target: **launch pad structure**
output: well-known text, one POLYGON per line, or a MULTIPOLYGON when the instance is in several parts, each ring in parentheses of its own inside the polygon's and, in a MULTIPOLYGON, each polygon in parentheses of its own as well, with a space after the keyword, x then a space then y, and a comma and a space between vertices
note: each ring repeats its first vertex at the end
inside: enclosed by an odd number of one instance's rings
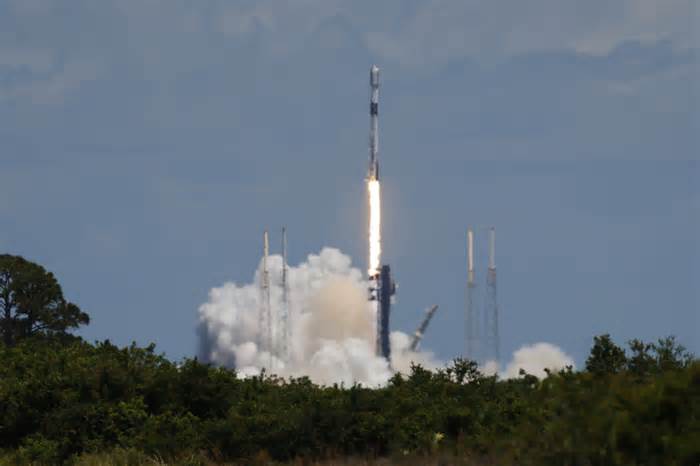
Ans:
POLYGON ((497 297, 497 277, 495 259, 495 227, 490 227, 488 231, 488 262, 483 300, 483 306, 479 305, 477 298, 479 289, 475 276, 474 229, 468 228, 467 232, 467 278, 465 294, 465 356, 481 365, 490 362, 500 362, 499 311, 497 297))
POLYGON ((289 291, 287 253, 287 234, 286 227, 283 227, 281 244, 282 252, 281 282, 282 292, 282 306, 278 309, 273 309, 271 299, 271 281, 269 269, 269 235, 266 229, 263 234, 263 253, 260 274, 260 297, 259 301, 257 339, 256 343, 258 348, 267 351, 268 355, 267 369, 274 369, 273 360, 280 360, 287 363, 291 357, 289 345, 291 324, 291 315, 289 301, 289 291))
POLYGON ((376 345, 378 354, 389 360, 391 355, 390 338, 390 325, 391 299, 395 292, 396 287, 392 279, 389 265, 383 265, 379 276, 378 293, 377 334, 377 338, 376 345))

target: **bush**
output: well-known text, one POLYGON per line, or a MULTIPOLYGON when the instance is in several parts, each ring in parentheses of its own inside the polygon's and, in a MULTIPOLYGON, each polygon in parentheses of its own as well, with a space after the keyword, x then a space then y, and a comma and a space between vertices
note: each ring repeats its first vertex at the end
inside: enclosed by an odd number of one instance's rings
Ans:
POLYGON ((472 362, 460 360, 442 370, 430 371, 415 365, 409 375, 396 374, 385 388, 318 386, 303 378, 284 380, 268 376, 239 379, 235 372, 187 360, 177 366, 154 352, 153 346, 119 348, 106 341, 92 345, 79 341, 25 341, 12 348, 0 347, 0 446, 5 452, 1 464, 54 464, 71 461, 75 464, 139 464, 170 461, 179 464, 206 464, 207 459, 245 464, 339 457, 375 457, 408 458, 451 453, 480 462, 552 465, 700 464, 700 363, 669 338, 654 344, 630 341, 630 356, 606 336, 597 338, 586 371, 565 370, 541 380, 528 375, 509 380, 483 376, 472 362))

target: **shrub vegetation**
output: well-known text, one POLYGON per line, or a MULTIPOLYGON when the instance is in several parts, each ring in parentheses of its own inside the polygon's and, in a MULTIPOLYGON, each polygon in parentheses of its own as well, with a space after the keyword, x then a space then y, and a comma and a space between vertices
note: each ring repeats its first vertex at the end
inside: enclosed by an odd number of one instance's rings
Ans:
POLYGON ((490 464, 548 465, 697 464, 700 460, 700 362, 687 355, 671 338, 654 344, 630 343, 630 356, 599 347, 614 344, 607 336, 597 337, 585 371, 567 369, 540 380, 528 374, 508 381, 480 374, 473 362, 458 359, 442 370, 430 371, 415 365, 409 375, 396 374, 385 388, 317 386, 307 378, 282 379, 266 375, 241 380, 234 371, 187 360, 178 365, 155 353, 153 346, 119 348, 108 341, 92 344, 81 341, 23 340, 12 347, 0 346, 0 441, 6 463, 54 464, 105 451, 120 451, 123 457, 179 460, 193 458, 250 463, 260 457, 280 461, 342 457, 377 457, 446 454, 490 464))
MULTIPOLYGON (((6 322, 0 315, 0 327, 13 334, 0 345, 0 464, 183 464, 327 464, 355 464, 570 465, 574 466, 647 465, 700 465, 700 362, 669 337, 650 344, 633 339, 625 352, 607 335, 596 337, 584 370, 563 369, 540 380, 523 372, 519 378, 507 380, 481 374, 474 362, 458 359, 441 370, 431 371, 415 365, 408 375, 396 374, 385 387, 318 386, 305 377, 284 379, 269 375, 240 379, 235 371, 203 364, 193 358, 175 363, 156 353, 154 345, 119 347, 107 341, 90 344, 65 332, 89 318, 63 299, 57 284, 50 276, 51 300, 33 305, 30 286, 18 279, 12 295, 3 291, 0 280, 0 299, 15 300, 6 322)), ((13 267, 27 266, 8 255, 3 259, 13 267)), ((45 271, 30 267, 44 281, 47 277, 45 271)), ((14 283, 7 273, 5 283, 14 283)))

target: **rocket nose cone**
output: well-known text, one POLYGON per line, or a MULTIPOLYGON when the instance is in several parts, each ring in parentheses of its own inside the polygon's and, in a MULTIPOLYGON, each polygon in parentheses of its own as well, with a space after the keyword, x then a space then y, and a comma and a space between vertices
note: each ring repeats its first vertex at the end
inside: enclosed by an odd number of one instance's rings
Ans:
POLYGON ((379 69, 376 65, 372 65, 371 69, 370 70, 370 82, 372 86, 378 86, 379 84, 379 69))

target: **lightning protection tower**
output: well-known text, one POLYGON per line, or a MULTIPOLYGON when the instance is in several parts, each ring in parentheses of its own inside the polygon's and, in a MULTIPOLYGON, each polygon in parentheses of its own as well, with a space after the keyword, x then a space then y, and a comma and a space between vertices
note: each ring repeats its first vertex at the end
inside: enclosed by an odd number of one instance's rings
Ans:
POLYGON ((288 342, 290 334, 290 319, 289 296, 288 276, 287 255, 287 244, 286 227, 282 227, 282 306, 280 318, 281 322, 280 329, 280 355, 283 360, 288 361, 289 359, 289 351, 288 342))
POLYGON ((270 284, 268 267, 269 243, 268 233, 266 229, 263 236, 263 254, 261 275, 260 288, 260 298, 258 330, 258 345, 259 349, 267 350, 271 356, 272 350, 271 346, 272 342, 272 327, 270 293, 270 284))
POLYGON ((470 227, 467 232, 467 268, 465 332, 466 336, 466 357, 481 364, 491 361, 500 362, 499 313, 497 298, 497 286, 495 256, 495 230, 492 226, 488 231, 488 263, 484 291, 476 284, 474 268, 475 261, 474 254, 474 232, 470 227))
POLYGON ((495 257, 495 228, 491 227, 489 233, 488 267, 487 271, 484 313, 485 320, 484 324, 485 340, 485 354, 482 355, 485 361, 500 361, 499 315, 497 297, 497 279, 495 257))
POLYGON ((480 356, 479 352, 480 344, 481 329, 478 309, 475 306, 474 298, 476 289, 474 266, 474 234, 472 228, 468 228, 467 233, 467 277, 465 303, 465 344, 466 357, 474 361, 480 361, 480 356))

